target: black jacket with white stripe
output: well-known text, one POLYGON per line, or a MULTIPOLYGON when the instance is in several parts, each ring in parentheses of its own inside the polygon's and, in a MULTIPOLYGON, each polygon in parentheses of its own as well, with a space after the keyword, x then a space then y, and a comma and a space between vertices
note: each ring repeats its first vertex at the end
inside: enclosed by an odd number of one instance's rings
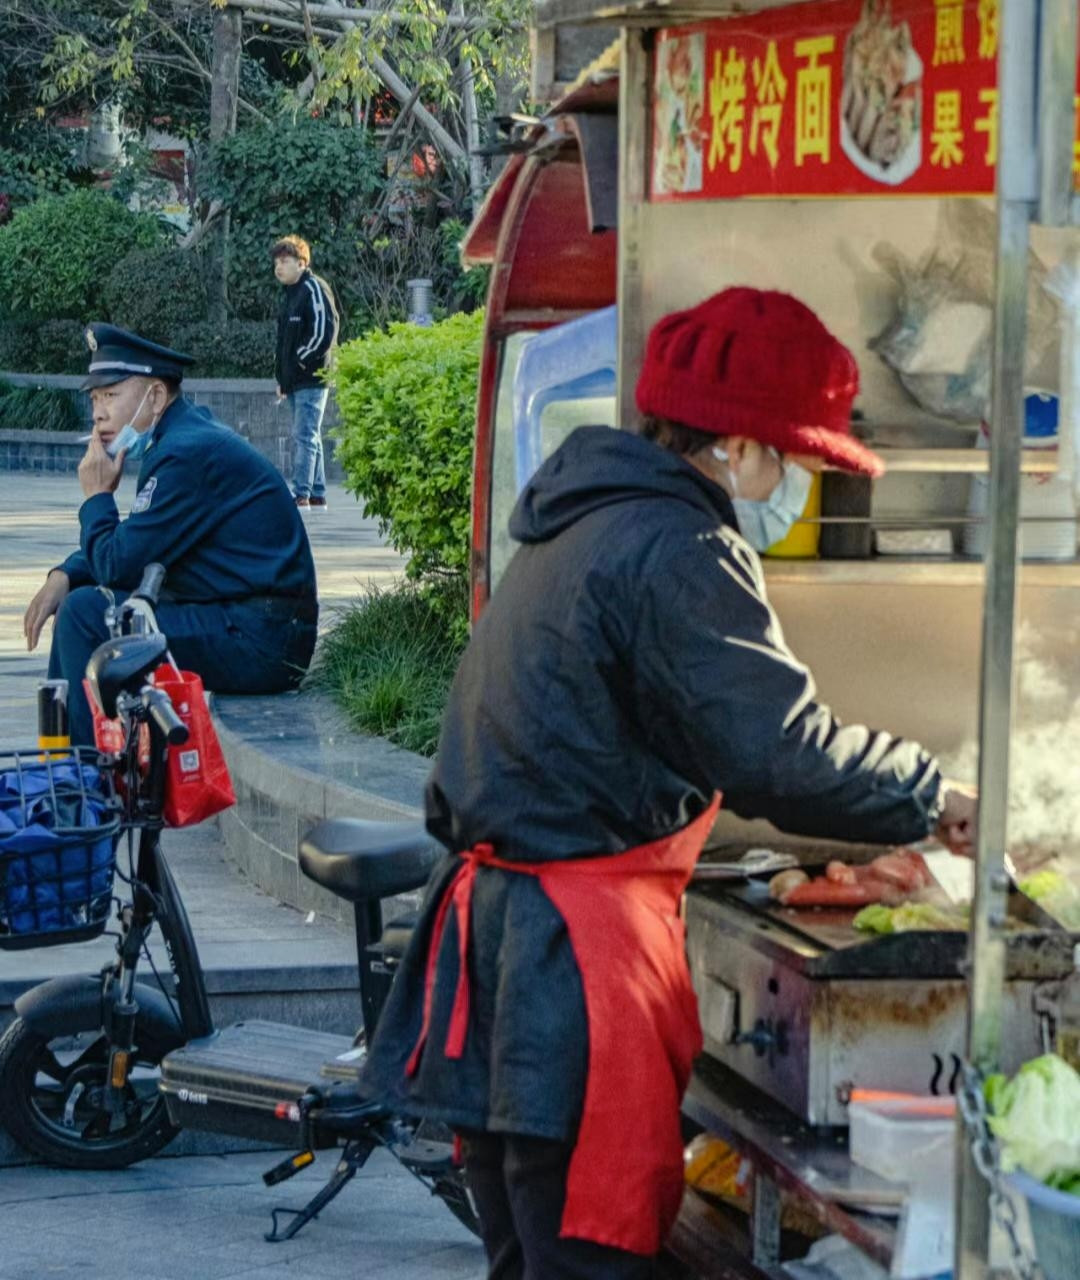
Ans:
POLYGON ((275 368, 275 377, 280 388, 287 394, 303 388, 318 387, 324 385, 318 375, 327 365, 338 334, 339 318, 332 290, 326 282, 307 269, 296 283, 286 288, 279 308, 275 368))

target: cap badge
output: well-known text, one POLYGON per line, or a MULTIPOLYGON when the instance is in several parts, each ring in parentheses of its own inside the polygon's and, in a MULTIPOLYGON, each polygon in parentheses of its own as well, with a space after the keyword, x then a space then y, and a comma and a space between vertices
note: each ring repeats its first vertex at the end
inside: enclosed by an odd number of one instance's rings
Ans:
POLYGON ((88 327, 85 332, 85 337, 88 348, 92 352, 96 352, 98 348, 98 343, 95 335, 92 329, 88 327))

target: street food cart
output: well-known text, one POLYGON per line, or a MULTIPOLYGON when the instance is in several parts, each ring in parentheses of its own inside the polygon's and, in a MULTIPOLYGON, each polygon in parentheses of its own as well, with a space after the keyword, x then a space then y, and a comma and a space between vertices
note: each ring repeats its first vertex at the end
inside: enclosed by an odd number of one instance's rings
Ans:
MULTIPOLYGON (((710 1275, 778 1276, 781 1199, 792 1199, 896 1275, 903 1227, 874 1211, 905 1204, 905 1190, 852 1164, 844 1127, 857 1089, 959 1098, 971 1113, 982 1075, 1016 1067, 1052 1044, 1079 937, 1016 894, 1007 852, 1036 866, 1057 855, 1071 876, 1080 865, 1080 818, 1073 823, 1072 739, 1080 712, 1080 575, 1076 527, 1080 400, 1080 309, 1076 117, 1078 44, 1076 0, 817 0, 747 4, 710 0, 540 0, 539 30, 608 26, 613 41, 515 149, 468 234, 466 260, 493 265, 476 427, 471 600, 478 615, 512 552, 505 523, 524 478, 573 426, 592 421, 635 430, 634 386, 647 329, 663 315, 733 283, 783 289, 801 298, 854 350, 862 371, 857 432, 886 458, 887 476, 855 492, 827 473, 803 518, 814 534, 808 551, 765 558, 769 595, 791 643, 839 714, 921 740, 947 760, 977 764, 981 815, 970 929, 863 938, 851 928, 851 913, 785 911, 752 879, 702 881, 687 896, 688 945, 707 1046, 684 1105, 688 1121, 729 1141, 753 1167, 751 1231, 742 1261, 712 1259, 710 1275), (1055 400, 1055 448, 1040 448, 1033 412, 1055 400), (983 360, 986 387, 960 376, 983 360), (884 333, 908 355, 886 362, 884 333), (969 408, 981 398, 987 407, 982 428, 969 408), (1037 531, 1064 536, 1048 550, 1037 531)), ((991 1209, 1007 1214, 964 1127, 956 1203, 956 1277, 971 1280, 991 1274, 991 1209)), ((832 852, 722 814, 706 857, 728 862, 763 842, 815 868, 832 852)), ((676 1233, 687 1255, 707 1254, 708 1214, 676 1233)))

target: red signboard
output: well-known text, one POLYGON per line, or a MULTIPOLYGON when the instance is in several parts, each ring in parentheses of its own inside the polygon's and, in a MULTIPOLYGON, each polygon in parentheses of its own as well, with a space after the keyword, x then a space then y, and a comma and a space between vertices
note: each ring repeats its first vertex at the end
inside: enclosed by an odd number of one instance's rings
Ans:
POLYGON ((998 0, 830 0, 659 32, 654 57, 651 199, 658 201, 764 196, 992 194, 998 145, 997 64, 998 0))

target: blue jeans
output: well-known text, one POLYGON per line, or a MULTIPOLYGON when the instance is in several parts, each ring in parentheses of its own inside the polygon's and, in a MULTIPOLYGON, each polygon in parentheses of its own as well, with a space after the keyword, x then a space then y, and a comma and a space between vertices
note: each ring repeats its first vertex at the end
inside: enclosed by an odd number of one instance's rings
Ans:
POLYGON ((296 497, 325 498, 326 489, 321 426, 328 398, 328 388, 301 388, 289 394, 288 399, 293 417, 292 429, 293 449, 293 490, 296 497))

